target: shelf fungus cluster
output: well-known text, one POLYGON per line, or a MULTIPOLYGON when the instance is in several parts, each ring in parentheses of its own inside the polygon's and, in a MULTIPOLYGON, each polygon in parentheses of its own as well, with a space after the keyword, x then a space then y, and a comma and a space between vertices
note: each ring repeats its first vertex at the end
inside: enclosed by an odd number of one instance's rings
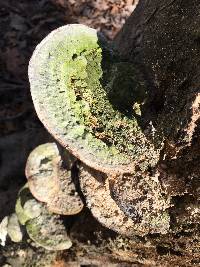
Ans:
POLYGON ((83 207, 83 203, 76 191, 76 189, 71 177, 71 168, 73 164, 74 158, 66 151, 63 156, 65 159, 65 165, 61 158, 61 152, 59 152, 58 146, 54 143, 48 143, 39 146, 31 152, 27 161, 26 168, 26 176, 28 180, 28 185, 31 192, 34 197, 38 200, 42 202, 46 203, 48 210, 57 214, 64 215, 73 215, 79 213, 83 207))
MULTIPOLYGON (((141 124, 142 110, 147 94, 146 85, 139 71, 133 64, 122 59, 97 31, 82 25, 68 25, 51 32, 36 48, 30 61, 29 68, 29 77, 33 101, 39 118, 47 129, 62 146, 67 151, 78 159, 80 188, 85 198, 87 206, 95 217, 105 226, 124 235, 130 236, 137 235, 145 235, 151 233, 168 233, 170 226, 170 216, 168 211, 170 206, 170 198, 163 192, 158 178, 159 174, 156 167, 159 161, 161 150, 163 146, 162 139, 153 132, 148 135, 142 128, 141 124)), ((60 214, 67 215, 79 212, 83 206, 79 195, 71 193, 76 191, 69 177, 70 169, 66 170, 62 165, 68 160, 62 159, 55 144, 46 144, 32 152, 27 163, 26 173, 30 190, 36 199, 44 203, 49 211, 60 214)), ((29 231, 33 237, 33 231, 29 231)), ((30 220, 34 222, 34 218, 30 220)))
POLYGON ((39 146, 31 152, 27 161, 26 168, 26 174, 28 181, 26 185, 19 192, 16 204, 16 209, 15 209, 17 217, 21 225, 25 226, 27 232, 30 238, 37 244, 48 250, 62 250, 70 248, 72 244, 60 215, 73 215, 79 213, 83 207, 83 203, 81 199, 77 194, 75 186, 72 181, 71 174, 71 169, 74 159, 66 150, 63 155, 66 160, 64 165, 58 147, 55 143, 48 143, 39 146))

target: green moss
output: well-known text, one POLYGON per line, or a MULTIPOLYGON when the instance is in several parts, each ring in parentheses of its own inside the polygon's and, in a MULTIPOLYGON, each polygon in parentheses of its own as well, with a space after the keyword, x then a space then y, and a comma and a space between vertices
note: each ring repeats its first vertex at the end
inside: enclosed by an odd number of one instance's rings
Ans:
POLYGON ((144 83, 139 82, 134 66, 130 63, 120 62, 120 59, 113 55, 113 51, 105 46, 103 41, 97 35, 96 31, 80 25, 70 25, 72 26, 63 27, 52 33, 38 46, 30 64, 29 71, 29 76, 31 84, 31 90, 36 109, 41 119, 47 126, 50 130, 63 144, 76 152, 77 156, 87 163, 92 162, 99 165, 111 168, 121 165, 128 165, 139 158, 148 159, 146 166, 153 164, 152 158, 156 159, 155 152, 152 144, 147 141, 139 125, 135 115, 134 104, 136 102, 142 104, 146 96, 144 83))

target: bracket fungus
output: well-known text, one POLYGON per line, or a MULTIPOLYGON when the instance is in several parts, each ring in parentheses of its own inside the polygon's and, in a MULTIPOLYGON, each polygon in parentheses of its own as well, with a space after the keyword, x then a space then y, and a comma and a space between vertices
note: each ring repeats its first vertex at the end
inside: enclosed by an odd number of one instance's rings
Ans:
POLYGON ((79 178, 80 176, 80 185, 83 193, 86 199, 87 206, 91 211, 94 217, 101 223, 108 228, 125 235, 130 236, 134 235, 136 232, 135 226, 133 221, 124 214, 117 205, 110 195, 109 190, 108 180, 106 179, 106 175, 88 167, 85 165, 81 164, 79 178))
MULTIPOLYGON (((168 211, 170 200, 163 192, 158 179, 149 173, 155 171, 160 158, 160 152, 163 147, 162 137, 154 131, 149 130, 145 132, 141 125, 142 117, 142 111, 147 95, 147 86, 139 70, 130 62, 123 60, 113 48, 97 31, 86 26, 73 24, 61 27, 49 34, 36 48, 30 61, 29 68, 29 76, 32 98, 39 118, 47 129, 63 147, 80 160, 80 184, 88 206, 96 218, 107 227, 120 233, 129 236, 136 234, 143 235, 150 233, 165 233, 169 231, 170 225, 170 217, 168 211)), ((31 153, 26 166, 26 173, 30 189, 34 196, 41 201, 46 202, 49 209, 60 214, 73 214, 73 212, 61 207, 61 203, 69 208, 69 203, 73 198, 69 198, 68 190, 72 188, 69 173, 62 168, 62 160, 56 145, 47 144, 43 147, 39 147, 31 153)), ((82 203, 78 196, 74 196, 74 204, 78 204, 76 213, 82 209, 82 203)))
POLYGON ((32 98, 39 118, 52 135, 66 148, 74 155, 89 166, 95 169, 106 172, 134 172, 136 165, 143 169, 147 169, 150 166, 154 166, 159 159, 159 148, 155 148, 153 143, 147 139, 140 126, 139 118, 141 112, 140 107, 145 102, 146 94, 146 88, 145 83, 137 69, 131 63, 123 61, 101 35, 95 30, 83 25, 74 24, 61 27, 53 31, 37 46, 29 63, 29 76, 32 98), (133 107, 137 106, 137 110, 133 107))
MULTIPOLYGON (((90 209, 93 215, 105 226, 115 231, 127 236, 139 235, 143 236, 149 233, 162 233, 164 234, 168 232, 170 225, 170 218, 167 210, 170 204, 169 200, 165 199, 157 189, 154 184, 155 191, 152 196, 152 191, 145 194, 144 195, 142 182, 137 188, 137 182, 131 191, 129 187, 131 186, 130 179, 134 181, 134 177, 130 175, 128 180, 126 176, 123 177, 128 189, 123 188, 123 196, 118 195, 117 201, 111 197, 112 192, 110 192, 109 178, 104 174, 90 168, 83 164, 80 165, 80 183, 82 191, 86 198, 87 205, 90 209), (130 190, 134 196, 127 195, 130 190), (123 202, 126 207, 122 206, 123 202)), ((115 192, 115 184, 113 188, 110 189, 115 192)), ((146 184, 146 189, 149 190, 148 184, 146 184)))
POLYGON ((15 208, 16 214, 20 223, 25 226, 27 232, 30 238, 37 244, 48 250, 60 250, 69 249, 72 245, 71 241, 67 235, 65 227, 59 215, 56 215, 49 212, 45 204, 41 203, 34 199, 29 189, 27 183, 19 192, 18 197, 15 208))
POLYGON ((65 168, 62 166, 63 164, 60 153, 58 147, 55 143, 46 143, 35 148, 30 154, 27 161, 26 168, 26 174, 28 181, 29 188, 34 197, 40 201, 45 202, 49 210, 57 214, 66 215, 73 215, 79 213, 83 207, 83 203, 77 192, 74 184, 71 177, 71 173, 70 168, 74 160, 74 159, 66 150, 64 155, 65 161, 65 168), (68 166, 66 165, 68 160, 68 166))

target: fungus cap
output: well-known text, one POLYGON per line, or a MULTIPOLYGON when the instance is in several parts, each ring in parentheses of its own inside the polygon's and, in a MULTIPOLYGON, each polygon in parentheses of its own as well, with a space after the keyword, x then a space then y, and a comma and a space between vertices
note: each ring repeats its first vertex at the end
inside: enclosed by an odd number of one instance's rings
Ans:
POLYGON ((106 175, 90 168, 83 164, 81 164, 80 169, 80 185, 83 193, 86 199, 87 206, 91 211, 93 215, 100 223, 106 227, 123 235, 127 236, 142 235, 147 234, 139 229, 138 225, 131 219, 126 216, 123 211, 119 208, 115 202, 111 197, 109 189, 108 179, 106 179, 106 175))
POLYGON ((29 77, 32 97, 38 116, 50 133, 66 148, 75 156, 92 168, 102 171, 110 173, 134 171, 135 163, 148 161, 148 165, 155 164, 158 158, 158 154, 154 147, 146 138, 137 122, 133 106, 135 102, 141 104, 146 96, 144 82, 139 82, 136 74, 137 72, 132 63, 124 62, 120 62, 120 59, 116 59, 111 48, 107 45, 104 39, 95 30, 83 25, 78 25, 74 24, 61 27, 50 33, 36 48, 30 61, 29 68, 29 77))
POLYGON ((38 217, 35 218, 30 220, 26 223, 26 229, 29 236, 33 241, 44 248, 48 250, 62 250, 69 249, 72 245, 72 243, 70 239, 67 235, 66 230, 59 216, 46 213, 44 213, 38 217))
POLYGON ((19 191, 15 209, 16 215, 14 214, 8 222, 8 233, 14 242, 19 242, 21 237, 20 227, 18 221, 23 225, 24 225, 30 238, 38 245, 48 250, 62 250, 70 248, 73 244, 67 234, 64 224, 59 215, 57 215, 50 213, 45 204, 34 199, 29 189, 27 184, 19 191))
MULTIPOLYGON (((94 217, 96 217, 100 223, 109 228, 123 235, 127 236, 131 236, 138 235, 143 236, 150 233, 160 233, 165 234, 169 231, 170 223, 170 218, 167 210, 166 210, 169 206, 165 206, 170 203, 166 201, 159 195, 157 197, 157 191, 153 197, 157 198, 159 204, 164 206, 162 207, 154 208, 149 207, 149 202, 153 202, 153 199, 145 199, 145 196, 139 196, 136 200, 134 206, 134 198, 132 203, 126 199, 122 198, 118 195, 118 200, 112 198, 112 192, 109 184, 111 180, 106 175, 102 173, 92 169, 81 163, 80 170, 80 182, 81 188, 86 199, 87 206, 91 211, 94 217), (131 211, 134 210, 134 217, 131 211), (125 205, 122 204, 124 200, 125 205), (142 217, 136 217, 139 215, 142 217)), ((126 190, 128 190, 128 185, 124 190, 124 198, 126 195, 126 190)), ((140 191, 140 189, 136 187, 137 190, 140 191)), ((158 203, 154 203, 155 205, 158 203)))
MULTIPOLYGON (((69 164, 65 170, 62 165, 62 161, 60 153, 58 147, 55 143, 46 143, 35 148, 30 154, 27 161, 26 168, 26 176, 28 180, 28 185, 31 192, 35 198, 41 201, 46 203, 49 210, 57 214, 68 215, 73 215, 79 213, 83 208, 83 203, 80 197, 76 191, 75 185, 72 180, 71 173, 70 169, 71 165, 69 160, 64 164, 69 164)), ((71 159, 69 153, 65 150, 65 158, 71 159)))

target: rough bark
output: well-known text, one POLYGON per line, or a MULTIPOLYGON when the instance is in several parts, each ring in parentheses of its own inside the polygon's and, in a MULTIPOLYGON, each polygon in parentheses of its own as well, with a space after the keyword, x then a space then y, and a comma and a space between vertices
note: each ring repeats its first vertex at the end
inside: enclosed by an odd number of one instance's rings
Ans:
POLYGON ((123 57, 139 65, 147 81, 149 93, 149 97, 143 112, 143 116, 146 123, 152 121, 156 131, 161 132, 168 141, 168 144, 176 155, 185 147, 191 146, 197 130, 199 115, 198 109, 199 101, 199 68, 198 64, 200 51, 199 44, 199 2, 194 0, 189 3, 186 1, 145 1, 141 0, 136 9, 116 38, 114 43, 117 49, 123 57))

